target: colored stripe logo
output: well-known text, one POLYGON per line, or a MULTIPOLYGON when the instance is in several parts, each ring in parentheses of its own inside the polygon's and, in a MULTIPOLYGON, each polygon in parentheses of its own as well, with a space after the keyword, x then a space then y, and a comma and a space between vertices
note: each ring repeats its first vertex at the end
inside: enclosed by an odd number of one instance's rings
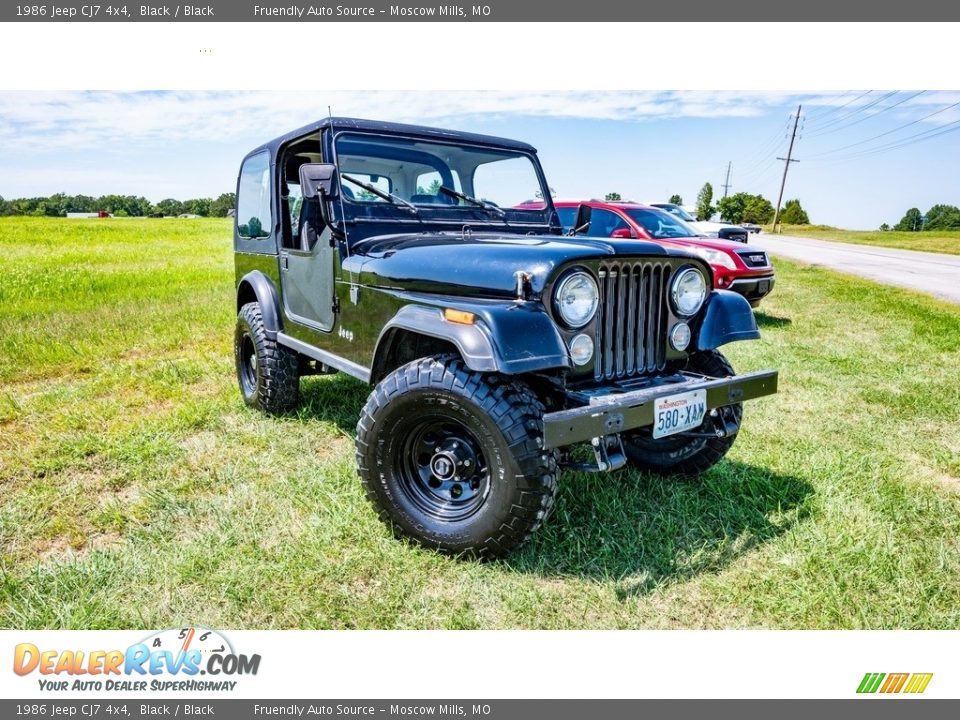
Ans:
POLYGON ((919 694, 924 692, 933 676, 933 673, 866 673, 856 691, 859 694, 871 694, 875 693, 888 694, 904 693, 909 694, 919 694))

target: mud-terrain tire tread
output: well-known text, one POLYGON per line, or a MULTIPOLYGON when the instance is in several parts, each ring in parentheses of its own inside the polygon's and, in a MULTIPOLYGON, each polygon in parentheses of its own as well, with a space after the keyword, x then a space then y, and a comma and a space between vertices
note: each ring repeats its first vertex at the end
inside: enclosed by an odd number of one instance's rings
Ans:
POLYGON ((544 407, 532 390, 522 382, 498 375, 471 371, 457 355, 443 355, 416 360, 398 369, 383 379, 372 391, 359 418, 356 435, 356 457, 358 472, 367 497, 383 522, 392 527, 396 535, 408 537, 422 545, 444 552, 487 560, 501 556, 521 546, 540 528, 552 510, 556 493, 558 473, 558 452, 542 448, 544 407), (487 414, 494 422, 505 441, 520 474, 504 481, 516 482, 513 501, 508 514, 500 519, 499 528, 489 536, 472 538, 473 544, 451 548, 431 537, 421 537, 402 531, 398 524, 398 508, 387 500, 390 496, 377 469, 370 467, 377 420, 386 407, 400 395, 422 389, 445 391, 473 404, 476 411, 487 414))
POLYGON ((281 414, 295 409, 299 402, 299 358, 298 353, 281 345, 268 336, 263 322, 261 309, 258 301, 244 304, 239 312, 235 340, 235 359, 242 395, 243 387, 240 372, 240 340, 242 336, 244 323, 249 329, 257 354, 257 369, 258 381, 256 390, 251 397, 244 396, 245 402, 250 406, 271 414, 281 414))

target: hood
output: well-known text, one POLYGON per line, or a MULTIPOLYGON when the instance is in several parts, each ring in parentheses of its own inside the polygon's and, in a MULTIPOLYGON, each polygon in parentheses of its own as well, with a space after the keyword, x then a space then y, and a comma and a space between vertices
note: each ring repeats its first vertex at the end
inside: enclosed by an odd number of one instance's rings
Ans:
POLYGON ((350 258, 343 262, 344 271, 358 275, 360 284, 397 290, 418 291, 445 294, 513 298, 516 293, 516 272, 528 273, 532 292, 538 296, 560 267, 579 261, 615 256, 686 256, 684 251, 645 241, 618 240, 611 242, 594 238, 555 236, 514 236, 491 233, 442 233, 394 234, 370 238, 353 245, 350 258))
POLYGON ((698 221, 690 223, 690 224, 700 229, 711 231, 718 231, 724 228, 744 229, 742 227, 734 224, 724 222, 704 221, 698 221))
POLYGON ((679 246, 696 246, 736 253, 739 251, 744 251, 746 246, 740 242, 718 238, 706 237, 692 237, 688 238, 664 238, 657 241, 666 244, 675 244, 679 246))

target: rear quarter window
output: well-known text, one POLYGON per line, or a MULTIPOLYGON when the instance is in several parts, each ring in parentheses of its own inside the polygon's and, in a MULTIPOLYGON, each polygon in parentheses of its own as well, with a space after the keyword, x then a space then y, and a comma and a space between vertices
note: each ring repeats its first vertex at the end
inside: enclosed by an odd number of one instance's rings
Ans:
POLYGON ((238 191, 236 217, 238 235, 243 238, 258 239, 269 237, 272 227, 269 153, 265 151, 245 159, 241 170, 238 191))

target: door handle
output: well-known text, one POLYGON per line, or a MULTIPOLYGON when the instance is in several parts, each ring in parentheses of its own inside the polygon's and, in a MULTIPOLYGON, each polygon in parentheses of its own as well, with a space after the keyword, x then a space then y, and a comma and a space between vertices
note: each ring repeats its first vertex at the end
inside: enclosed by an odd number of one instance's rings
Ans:
POLYGON ((287 271, 288 269, 288 256, 286 255, 281 255, 280 261, 280 265, 282 270, 287 271))

